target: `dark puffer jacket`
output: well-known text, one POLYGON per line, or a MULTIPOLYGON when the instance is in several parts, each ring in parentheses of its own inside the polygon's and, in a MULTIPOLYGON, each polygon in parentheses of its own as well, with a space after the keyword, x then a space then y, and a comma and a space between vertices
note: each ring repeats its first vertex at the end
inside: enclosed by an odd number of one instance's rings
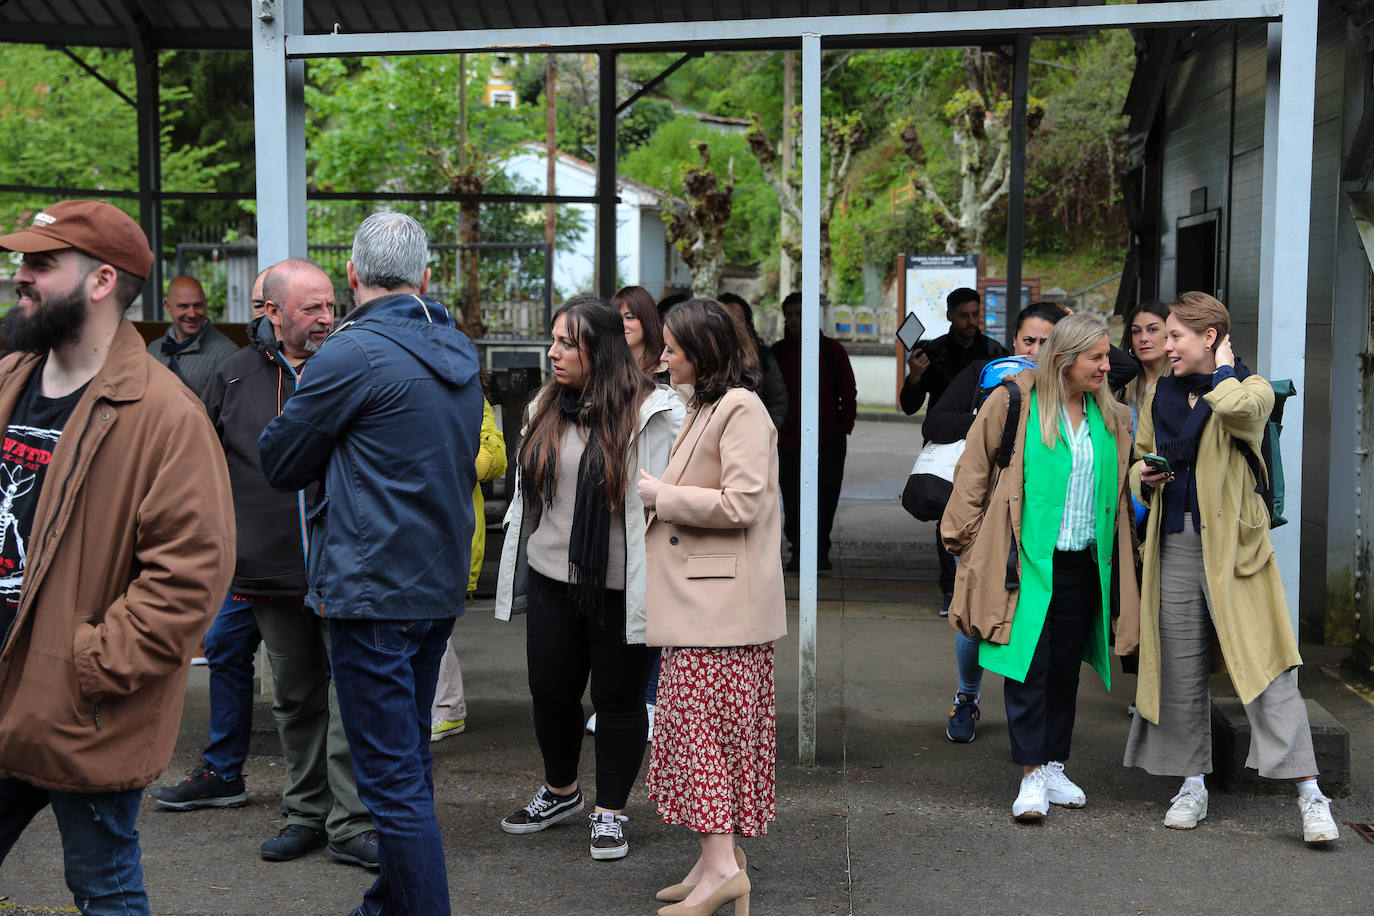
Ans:
POLYGON ((307 592, 304 546, 305 510, 314 503, 316 485, 294 493, 282 493, 270 487, 259 463, 257 440, 268 423, 277 416, 296 390, 296 374, 281 355, 271 322, 265 316, 248 325, 250 344, 224 359, 216 368, 206 389, 206 406, 222 444, 228 464, 238 532, 238 557, 231 589, 236 594, 259 597, 302 596, 307 592))
POLYGON ((409 620, 454 617, 463 612, 474 518, 471 495, 476 483, 475 463, 483 413, 477 350, 440 303, 417 294, 395 294, 372 299, 346 318, 305 366, 297 393, 263 432, 258 445, 263 470, 273 486, 290 491, 324 478, 326 492, 311 515, 307 605, 327 618, 409 620))

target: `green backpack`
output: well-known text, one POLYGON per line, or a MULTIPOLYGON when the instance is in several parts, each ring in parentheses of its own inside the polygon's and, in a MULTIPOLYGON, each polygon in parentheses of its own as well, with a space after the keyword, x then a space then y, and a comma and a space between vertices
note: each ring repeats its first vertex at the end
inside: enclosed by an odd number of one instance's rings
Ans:
POLYGON ((1280 445, 1283 412, 1286 399, 1297 394, 1296 389, 1291 379, 1270 381, 1274 394, 1274 404, 1262 438, 1261 454, 1257 456, 1248 444, 1237 440, 1237 447, 1245 458, 1256 481, 1255 491, 1263 497, 1269 515, 1271 529, 1284 525, 1288 521, 1284 516, 1284 477, 1280 445))

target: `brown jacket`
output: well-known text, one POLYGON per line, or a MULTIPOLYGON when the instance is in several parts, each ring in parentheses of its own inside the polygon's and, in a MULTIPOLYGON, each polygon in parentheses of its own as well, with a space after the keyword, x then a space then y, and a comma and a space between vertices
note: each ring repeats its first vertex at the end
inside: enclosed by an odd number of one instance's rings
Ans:
MULTIPOLYGON (((14 777, 44 788, 80 792, 120 791, 149 785, 166 768, 177 737, 191 655, 222 601, 235 564, 234 518, 225 460, 203 406, 185 386, 147 354, 138 332, 125 320, 118 327, 105 362, 77 404, 54 451, 37 504, 17 615, 0 654, 0 777, 14 777)), ((12 353, 0 361, 0 429, 4 429, 40 356, 12 353)))
POLYGON ((778 494, 777 434, 765 407, 753 392, 737 387, 726 392, 716 403, 690 408, 676 439, 645 537, 647 576, 647 644, 653 646, 692 647, 730 647, 770 643, 786 634, 785 598, 780 552, 781 518, 778 494))
MULTIPOLYGON (((968 434, 966 449, 955 469, 952 494, 941 521, 940 534, 947 550, 960 559, 949 617, 951 625, 965 634, 1006 646, 1019 597, 1021 569, 1020 551, 1024 485, 1024 449, 1033 373, 1024 370, 1013 378, 1022 393, 1014 450, 1008 467, 998 475, 996 459, 1010 405, 1008 393, 1000 387, 990 395, 978 413, 968 434)), ((1118 478, 1122 484, 1117 516, 1116 559, 1120 616, 1116 624, 1114 654, 1129 655, 1136 651, 1139 638, 1139 593, 1136 580, 1132 531, 1133 512, 1126 486, 1131 444, 1128 407, 1117 405, 1116 415, 1105 418, 1118 445, 1118 478)))

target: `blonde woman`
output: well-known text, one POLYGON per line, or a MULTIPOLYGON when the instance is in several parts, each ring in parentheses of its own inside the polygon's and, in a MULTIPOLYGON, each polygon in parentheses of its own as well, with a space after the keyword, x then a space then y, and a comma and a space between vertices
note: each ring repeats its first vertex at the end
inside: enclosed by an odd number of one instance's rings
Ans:
POLYGON ((1208 797, 1203 776, 1212 770, 1209 689, 1213 644, 1217 645, 1253 731, 1246 764, 1267 778, 1295 780, 1306 843, 1335 841, 1339 832, 1317 783, 1317 770, 1306 709, 1293 672, 1301 663, 1269 534, 1269 514, 1243 450, 1258 454, 1273 401, 1272 386, 1236 360, 1229 341, 1229 315, 1222 303, 1202 292, 1185 292, 1171 306, 1166 347, 1174 373, 1161 379, 1141 411, 1130 485, 1150 507, 1142 553, 1140 661, 1135 715, 1123 762, 1154 774, 1185 777, 1164 818, 1165 827, 1190 830, 1208 815, 1208 797), (1150 470, 1142 456, 1158 454, 1168 461, 1168 471, 1150 470))
POLYGON ((1108 640, 1113 549, 1117 554, 1121 615, 1115 644, 1118 655, 1134 651, 1138 600, 1131 553, 1129 496, 1125 487, 1130 454, 1129 411, 1110 397, 1106 384, 1109 344, 1106 324, 1092 315, 1074 315, 1059 321, 1040 352, 1036 370, 1022 372, 994 392, 977 415, 955 473, 953 493, 940 524, 948 552, 960 557, 950 621, 960 631, 981 640, 978 659, 984 668, 1002 675, 1013 759, 1023 770, 1012 813, 1018 821, 1035 821, 1047 816, 1049 805, 1083 807, 1087 796, 1065 773, 1074 725, 1080 665, 1087 660, 1110 687, 1108 640), (999 473, 996 459, 1009 414, 1018 425, 1011 462, 999 473))

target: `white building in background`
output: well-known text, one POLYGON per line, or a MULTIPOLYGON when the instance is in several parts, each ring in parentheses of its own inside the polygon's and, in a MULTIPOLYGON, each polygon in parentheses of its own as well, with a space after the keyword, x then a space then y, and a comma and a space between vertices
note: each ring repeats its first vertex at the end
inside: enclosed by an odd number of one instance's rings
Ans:
MULTIPOLYGON (((622 177, 617 181, 617 260, 619 277, 627 285, 641 285, 657 299, 663 297, 667 289, 691 287, 691 275, 677 250, 667 239, 663 214, 674 202, 672 198, 645 184, 622 177)), ((571 252, 558 251, 554 259, 555 300, 593 291, 596 243, 594 219, 595 209, 593 204, 563 204, 583 214, 585 227, 571 252)), ((596 192, 596 173, 594 165, 559 151, 555 165, 555 194, 567 196, 593 196, 596 192)), ((542 145, 531 143, 523 146, 507 160, 505 172, 543 190, 547 181, 546 150, 542 145)))

